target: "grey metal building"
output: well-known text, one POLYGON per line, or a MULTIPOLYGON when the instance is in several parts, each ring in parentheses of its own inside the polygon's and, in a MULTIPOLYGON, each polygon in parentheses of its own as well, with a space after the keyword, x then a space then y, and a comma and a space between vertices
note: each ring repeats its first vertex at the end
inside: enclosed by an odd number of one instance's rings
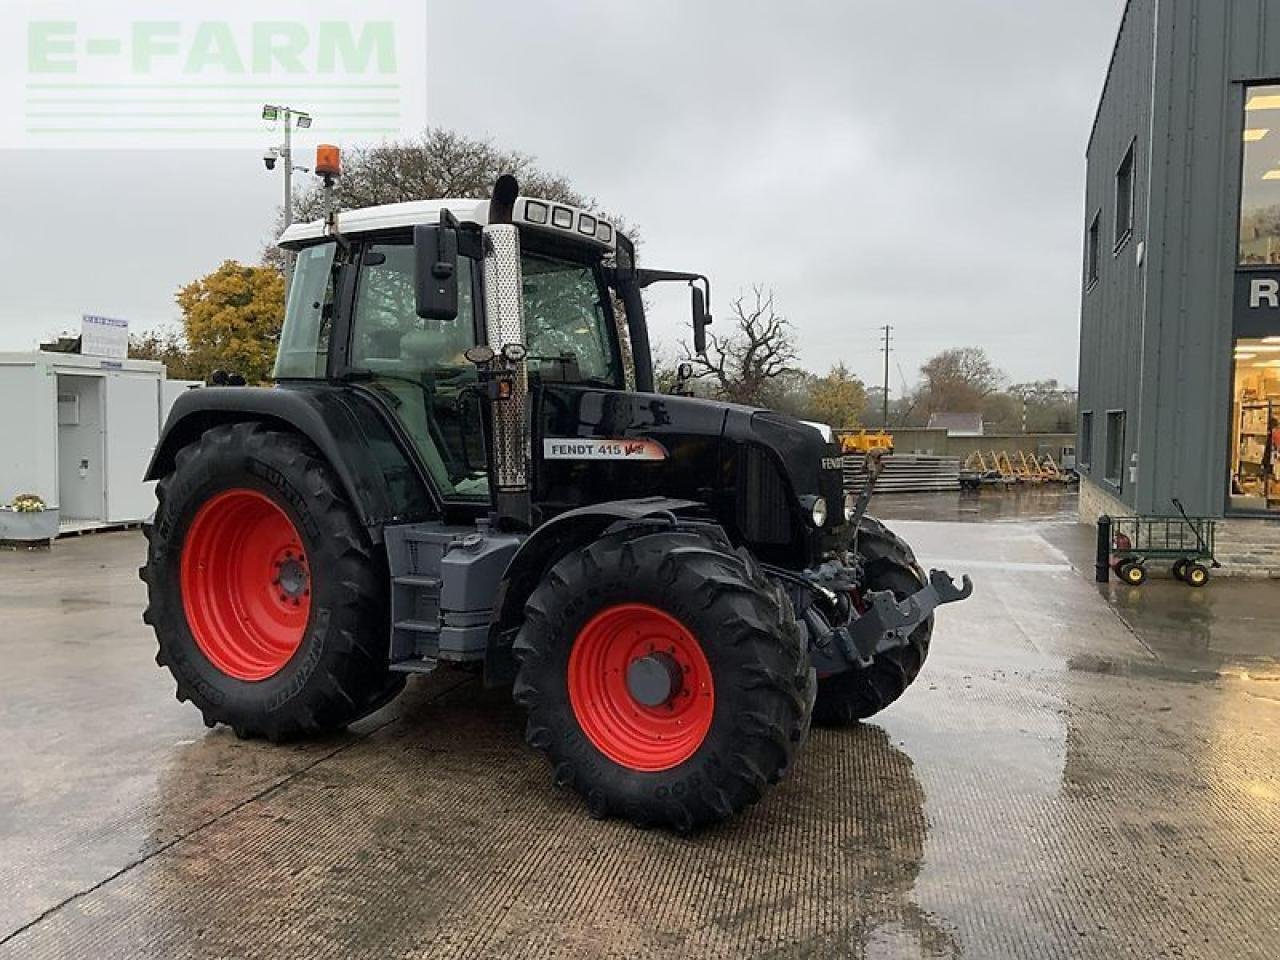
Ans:
POLYGON ((1242 519, 1233 536, 1273 539, 1253 518, 1280 518, 1280 0, 1130 0, 1126 6, 1088 146, 1081 331, 1079 452, 1084 520, 1106 510, 1172 515, 1175 496, 1194 514, 1242 519))

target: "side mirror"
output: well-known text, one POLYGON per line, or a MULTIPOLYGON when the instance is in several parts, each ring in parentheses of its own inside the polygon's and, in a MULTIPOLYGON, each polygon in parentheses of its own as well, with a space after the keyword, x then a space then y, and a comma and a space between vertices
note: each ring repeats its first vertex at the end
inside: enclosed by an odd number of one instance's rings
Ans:
POLYGON ((703 290, 697 286, 691 286, 692 327, 695 352, 700 355, 705 355, 707 347, 706 327, 713 321, 706 308, 706 299, 703 290))
POLYGON ((420 318, 439 321, 455 320, 458 312, 458 279, 457 274, 458 240, 456 227, 420 224, 414 227, 415 268, 414 272, 416 312, 420 318))

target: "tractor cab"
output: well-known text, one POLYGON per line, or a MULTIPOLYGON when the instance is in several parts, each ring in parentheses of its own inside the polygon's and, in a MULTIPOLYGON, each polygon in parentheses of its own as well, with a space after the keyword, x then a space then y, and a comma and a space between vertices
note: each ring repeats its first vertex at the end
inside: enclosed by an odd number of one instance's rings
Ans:
MULTIPOLYGON (((491 433, 481 381, 487 366, 467 357, 473 347, 491 343, 486 321, 484 237, 489 201, 445 200, 389 205, 338 215, 336 234, 322 221, 290 227, 280 242, 297 257, 275 371, 277 381, 287 386, 317 379, 358 384, 379 398, 411 443, 435 496, 448 508, 488 508, 492 495, 486 437, 491 433), (447 309, 420 309, 417 283, 425 257, 438 264, 441 230, 448 230, 447 309)), ((587 386, 607 390, 624 390, 626 383, 614 297, 606 270, 612 269, 616 246, 613 226, 581 209, 522 197, 511 214, 520 227, 518 262, 500 265, 518 286, 524 331, 498 345, 521 344, 525 382, 587 386)))

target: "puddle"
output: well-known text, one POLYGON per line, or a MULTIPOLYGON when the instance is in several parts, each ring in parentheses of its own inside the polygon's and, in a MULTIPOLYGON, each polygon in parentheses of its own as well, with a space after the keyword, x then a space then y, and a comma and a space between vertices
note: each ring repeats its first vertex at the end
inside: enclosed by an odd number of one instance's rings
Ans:
POLYGON ((1127 676, 1194 684, 1210 684, 1216 682, 1223 674, 1215 670, 1201 670, 1181 668, 1163 663, 1106 657, 1089 654, 1079 654, 1069 658, 1067 663, 1069 671, 1118 676, 1127 676))

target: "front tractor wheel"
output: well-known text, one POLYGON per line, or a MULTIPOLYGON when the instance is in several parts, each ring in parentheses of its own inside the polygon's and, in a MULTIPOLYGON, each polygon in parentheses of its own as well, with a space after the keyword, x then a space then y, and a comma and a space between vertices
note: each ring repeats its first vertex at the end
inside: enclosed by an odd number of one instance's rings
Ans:
MULTIPOLYGON (((843 726, 872 717, 897 700, 917 677, 928 655, 934 620, 931 615, 911 633, 905 645, 877 654, 869 667, 850 669, 819 680, 813 722, 827 726, 843 726)), ((927 583, 910 547, 879 521, 865 516, 858 530, 857 545, 865 570, 865 589, 869 591, 891 591, 899 601, 917 591, 927 583)))
POLYGON ((401 688, 403 680, 388 673, 385 656, 386 614, 383 585, 366 538, 330 471, 312 448, 296 435, 270 431, 253 422, 212 428, 177 454, 174 472, 157 484, 158 506, 154 522, 146 527, 149 554, 141 575, 148 587, 149 603, 144 619, 153 626, 160 646, 156 661, 175 676, 178 699, 193 701, 208 724, 227 723, 240 735, 282 739, 337 729, 375 709, 401 688))
POLYGON ((563 557, 530 596, 514 651, 521 662, 515 688, 516 699, 529 709, 527 741, 550 758, 558 784, 574 786, 595 816, 619 815, 636 823, 686 831, 733 815, 755 801, 788 770, 807 730, 813 695, 812 671, 785 594, 762 577, 751 560, 703 532, 647 529, 611 534, 563 557))

